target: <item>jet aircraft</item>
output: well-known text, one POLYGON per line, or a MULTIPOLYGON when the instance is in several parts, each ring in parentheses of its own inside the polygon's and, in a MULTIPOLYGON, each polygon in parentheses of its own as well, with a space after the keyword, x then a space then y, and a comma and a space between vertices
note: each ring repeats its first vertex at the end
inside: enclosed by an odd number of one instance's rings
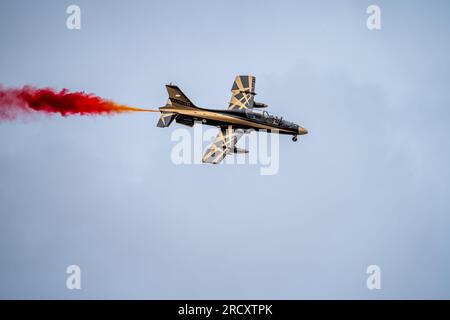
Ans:
POLYGON ((267 111, 259 112, 255 112, 255 109, 267 108, 266 104, 254 101, 255 91, 255 77, 248 75, 240 75, 236 77, 231 90, 232 94, 228 109, 226 110, 218 110, 198 107, 180 90, 178 86, 170 84, 165 86, 168 92, 169 98, 165 106, 159 108, 161 115, 157 125, 159 127, 168 127, 174 120, 178 123, 192 127, 196 121, 207 125, 219 127, 219 132, 214 141, 207 149, 202 159, 203 163, 209 163, 216 164, 221 162, 227 154, 236 153, 247 153, 248 151, 236 147, 237 141, 245 134, 254 130, 257 131, 264 130, 286 135, 293 135, 292 140, 297 142, 297 136, 307 134, 308 130, 292 122, 285 120, 281 117, 272 116, 267 111))

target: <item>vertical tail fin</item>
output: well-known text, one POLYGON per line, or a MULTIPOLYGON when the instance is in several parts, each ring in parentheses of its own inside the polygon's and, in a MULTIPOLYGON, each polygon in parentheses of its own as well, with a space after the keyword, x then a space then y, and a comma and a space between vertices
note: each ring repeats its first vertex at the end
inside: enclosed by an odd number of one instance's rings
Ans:
POLYGON ((182 106, 195 107, 195 106, 187 97, 178 87, 179 86, 171 85, 166 85, 166 87, 169 97, 170 102, 174 105, 182 106))
MULTIPOLYGON (((169 97, 165 107, 175 106, 176 107, 184 106, 187 107, 196 107, 178 87, 174 85, 170 84, 166 86, 169 97)), ((175 112, 171 112, 174 110, 164 111, 164 107, 160 108, 161 114, 160 118, 157 124, 157 127, 168 127, 174 121, 179 114, 175 112)))

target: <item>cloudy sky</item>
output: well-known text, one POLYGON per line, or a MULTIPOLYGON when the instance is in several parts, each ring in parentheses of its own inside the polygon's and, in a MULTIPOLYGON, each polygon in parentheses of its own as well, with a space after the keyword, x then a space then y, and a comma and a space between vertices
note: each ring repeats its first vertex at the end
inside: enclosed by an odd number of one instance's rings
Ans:
POLYGON ((277 175, 261 176, 259 165, 175 165, 171 160, 171 134, 178 124, 165 129, 156 128, 157 114, 130 114, 111 117, 46 117, 0 123, 0 298, 65 298, 221 299, 384 298, 450 298, 450 164, 450 91, 449 2, 441 1, 248 1, 23 1, 1 0, 0 5, 0 83, 10 88, 28 84, 82 90, 134 106, 159 107, 167 100, 164 84, 174 82, 199 106, 226 109, 235 74, 255 74, 258 101, 270 104, 270 112, 305 126, 311 132, 294 144, 289 137, 280 136, 280 165, 277 175), (66 289, 67 266, 76 264, 82 269, 82 290, 66 289), (377 4, 381 9, 381 30, 369 31, 366 26, 367 6, 377 4), (366 267, 377 264, 381 269, 381 290, 366 289, 366 267), (81 30, 66 29, 67 7, 75 2, 81 9, 81 30))

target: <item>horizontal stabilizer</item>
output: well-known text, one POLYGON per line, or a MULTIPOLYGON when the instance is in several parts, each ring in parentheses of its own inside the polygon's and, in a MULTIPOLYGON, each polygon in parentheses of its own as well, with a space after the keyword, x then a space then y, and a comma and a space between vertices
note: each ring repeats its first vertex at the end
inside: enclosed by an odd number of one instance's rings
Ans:
POLYGON ((176 118, 177 114, 169 112, 162 112, 159 120, 157 124, 157 127, 161 127, 162 128, 170 126, 170 125, 175 118, 176 118))

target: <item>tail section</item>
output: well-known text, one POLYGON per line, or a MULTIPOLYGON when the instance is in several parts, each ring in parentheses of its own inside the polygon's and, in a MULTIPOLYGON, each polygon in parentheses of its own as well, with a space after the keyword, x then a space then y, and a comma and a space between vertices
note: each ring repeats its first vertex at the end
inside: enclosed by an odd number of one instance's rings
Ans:
POLYGON ((170 103, 176 106, 180 106, 195 107, 195 106, 187 97, 178 87, 178 86, 173 85, 169 84, 171 85, 166 85, 166 87, 169 97, 170 103))
POLYGON ((170 84, 165 86, 168 92, 169 98, 165 106, 160 108, 161 115, 159 120, 156 126, 161 128, 168 127, 177 117, 179 113, 173 112, 174 107, 192 107, 196 108, 196 107, 179 88, 175 85, 170 84), (165 109, 170 109, 166 111, 165 109))

